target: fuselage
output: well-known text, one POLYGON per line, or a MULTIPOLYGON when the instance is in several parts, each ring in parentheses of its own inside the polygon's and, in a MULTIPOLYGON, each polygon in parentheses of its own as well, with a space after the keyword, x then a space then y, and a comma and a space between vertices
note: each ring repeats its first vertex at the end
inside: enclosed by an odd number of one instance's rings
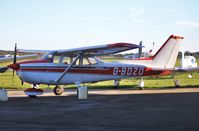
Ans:
POLYGON ((78 83, 76 82, 82 83, 95 82, 109 80, 116 80, 133 77, 138 77, 156 75, 164 74, 166 72, 164 71, 154 71, 152 70, 148 67, 142 65, 128 64, 121 63, 117 62, 99 63, 89 65, 76 65, 72 66, 69 70, 59 82, 56 82, 57 78, 59 78, 69 65, 67 64, 62 63, 42 62, 36 63, 38 62, 33 61, 31 64, 31 62, 27 62, 19 63, 19 69, 17 69, 17 73, 21 80, 28 83, 35 84, 59 85, 63 85, 73 83, 78 83))

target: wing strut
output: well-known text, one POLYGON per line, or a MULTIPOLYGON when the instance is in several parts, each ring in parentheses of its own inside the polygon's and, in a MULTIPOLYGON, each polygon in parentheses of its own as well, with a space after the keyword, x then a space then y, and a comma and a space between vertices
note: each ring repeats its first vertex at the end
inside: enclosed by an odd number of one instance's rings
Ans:
POLYGON ((60 82, 60 81, 69 70, 79 58, 81 55, 79 53, 73 62, 72 60, 72 62, 65 70, 55 82, 57 83, 60 82))

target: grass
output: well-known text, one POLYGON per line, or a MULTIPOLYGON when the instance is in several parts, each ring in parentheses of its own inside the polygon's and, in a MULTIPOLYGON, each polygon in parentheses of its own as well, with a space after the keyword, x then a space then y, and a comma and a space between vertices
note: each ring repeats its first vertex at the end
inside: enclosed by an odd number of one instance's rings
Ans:
MULTIPOLYGON (((173 80, 172 76, 164 76, 156 78, 149 77, 145 77, 144 80, 145 84, 145 88, 168 88, 173 87, 175 86, 173 80)), ((183 87, 189 86, 190 87, 194 87, 199 86, 199 73, 195 72, 194 74, 193 72, 193 78, 191 79, 187 77, 188 73, 178 74, 175 77, 175 79, 180 80, 180 85, 183 87)), ((138 85, 140 81, 140 78, 127 78, 129 79, 124 79, 120 81, 120 87, 123 88, 139 88, 138 85)), ((107 81, 103 82, 99 82, 94 84, 87 84, 88 87, 95 88, 95 87, 100 88, 113 88, 113 81, 107 81)))
MULTIPOLYGON (((13 89, 22 89, 31 87, 31 85, 26 83, 25 82, 22 86, 19 77, 15 74, 13 78, 12 75, 13 74, 12 70, 10 70, 5 73, 1 74, 0 75, 0 88, 13 89)), ((145 84, 145 88, 167 88, 174 87, 173 78, 172 76, 162 76, 160 77, 145 77, 144 80, 145 84)), ((193 74, 193 78, 190 79, 186 76, 190 73, 179 73, 175 75, 175 79, 181 80, 180 81, 180 83, 182 87, 187 87, 185 86, 194 87, 199 87, 199 72, 194 72, 193 74)), ((120 88, 138 88, 138 83, 140 82, 140 78, 127 78, 129 79, 124 79, 120 81, 120 88)), ((92 84, 88 83, 84 85, 88 86, 90 88, 103 88, 101 89, 113 88, 113 81, 103 81, 105 82, 100 82, 92 84)), ((54 88, 54 86, 40 85, 40 88, 54 88)), ((0 63, 0 67, 10 64, 10 62, 3 62, 5 63, 0 63)), ((77 86, 73 85, 67 85, 67 88, 74 88, 77 86)), ((108 61, 116 61, 118 60, 110 59, 105 60, 108 61)), ((179 59, 176 64, 177 65, 179 65, 179 59)))

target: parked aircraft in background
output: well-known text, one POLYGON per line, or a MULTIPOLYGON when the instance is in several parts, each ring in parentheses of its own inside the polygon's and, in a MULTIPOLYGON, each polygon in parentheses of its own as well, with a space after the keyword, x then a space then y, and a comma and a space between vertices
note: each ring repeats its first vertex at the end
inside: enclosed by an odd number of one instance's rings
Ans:
MULTIPOLYGON (((37 60, 33 60, 20 62, 16 62, 16 58, 14 63, 0 69, 1 72, 5 72, 9 67, 16 71, 21 81, 33 84, 33 88, 30 88, 26 90, 27 95, 32 96, 36 95, 43 92, 41 89, 37 89, 37 85, 42 84, 51 85, 55 85, 54 92, 57 95, 61 95, 63 92, 63 88, 59 85, 76 84, 77 88, 83 83, 91 83, 100 81, 111 80, 120 80, 125 78, 136 77, 152 76, 161 75, 167 75, 171 73, 176 70, 174 67, 181 44, 183 37, 171 35, 153 57, 136 60, 132 60, 132 63, 130 64, 115 62, 104 62, 96 57, 99 56, 117 53, 133 49, 139 48, 139 46, 134 44, 126 43, 118 43, 96 46, 87 47, 64 50, 43 51, 44 53, 47 52, 43 57, 37 60)), ((38 52, 42 52, 41 50, 38 52)))

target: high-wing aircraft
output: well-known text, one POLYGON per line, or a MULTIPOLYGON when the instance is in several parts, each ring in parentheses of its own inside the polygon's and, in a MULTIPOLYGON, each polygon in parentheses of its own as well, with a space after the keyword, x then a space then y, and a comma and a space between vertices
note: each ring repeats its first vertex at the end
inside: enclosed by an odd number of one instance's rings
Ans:
MULTIPOLYGON (((57 95, 61 95, 63 92, 63 88, 59 85, 76 84, 78 88, 82 83, 91 83, 100 81, 111 80, 118 80, 126 78, 135 77, 139 77, 159 75, 164 75, 171 74, 174 69, 174 67, 183 37, 171 35, 153 57, 142 59, 137 60, 133 60, 132 63, 128 64, 116 62, 104 62, 96 56, 112 54, 133 49, 139 48, 139 46, 134 44, 126 43, 118 43, 103 45, 63 50, 42 51, 47 53, 44 54, 42 58, 36 60, 32 60, 20 62, 16 62, 0 69, 1 72, 5 72, 9 68, 15 70, 21 81, 33 84, 33 88, 25 90, 27 91, 42 92, 42 90, 35 87, 40 84, 55 85, 54 92, 57 95)), ((34 94, 27 94, 30 95, 36 95, 34 94)), ((42 52, 41 50, 38 52, 42 52)))

